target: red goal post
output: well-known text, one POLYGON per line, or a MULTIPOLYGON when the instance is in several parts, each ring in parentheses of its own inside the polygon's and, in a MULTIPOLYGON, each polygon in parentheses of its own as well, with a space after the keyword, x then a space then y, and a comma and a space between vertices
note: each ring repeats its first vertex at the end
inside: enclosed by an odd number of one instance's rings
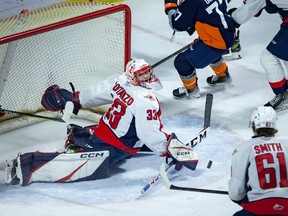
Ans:
MULTIPOLYGON (((32 113, 43 114, 44 109, 41 105, 41 97, 48 86, 55 84, 67 89, 71 89, 68 82, 72 82, 75 87, 76 91, 80 91, 100 81, 123 72, 126 64, 131 57, 131 10, 127 5, 90 2, 77 2, 71 3, 67 2, 53 5, 6 18, 0 20, 0 105, 5 109, 32 113)), ((42 120, 29 117, 16 118, 12 115, 7 115, 0 119, 0 133, 25 125, 34 123, 42 120)), ((89 112, 103 113, 103 107, 87 111, 81 110, 78 115, 83 118, 96 120, 100 117, 89 112)), ((47 117, 56 113, 46 112, 47 117)))

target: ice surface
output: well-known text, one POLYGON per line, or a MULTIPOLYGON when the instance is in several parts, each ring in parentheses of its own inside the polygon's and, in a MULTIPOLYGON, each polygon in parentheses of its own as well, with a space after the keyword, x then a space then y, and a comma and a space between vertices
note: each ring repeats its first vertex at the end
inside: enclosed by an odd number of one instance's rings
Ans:
MULTIPOLYGON (((25 152, 37 150, 46 151, 52 151, 62 149, 66 131, 65 124, 49 121, 0 135, 1 154, 0 159, 0 208, 1 216, 36 215, 67 215, 71 216, 86 215, 100 216, 145 215, 185 216, 189 215, 198 216, 216 216, 231 215, 240 208, 228 199, 228 195, 221 195, 192 192, 168 191, 159 180, 144 196, 140 194, 141 189, 158 174, 163 159, 151 153, 142 153, 112 169, 110 178, 101 180, 69 184, 39 183, 34 183, 26 187, 8 185, 4 184, 3 162, 16 156, 18 152, 25 152)), ((211 189, 227 190, 227 183, 230 173, 230 157, 233 150, 242 140, 250 139, 252 133, 248 126, 251 111, 256 107, 275 97, 270 89, 259 60, 262 51, 279 29, 280 17, 264 13, 258 18, 253 18, 247 23, 240 27, 240 36, 243 59, 228 62, 229 69, 233 82, 231 86, 214 89, 206 85, 206 77, 213 74, 209 67, 197 71, 201 95, 200 99, 192 99, 176 100, 172 98, 172 90, 180 86, 180 80, 174 68, 172 59, 155 68, 155 72, 162 81, 164 88, 157 93, 163 110, 163 123, 167 132, 175 132, 181 141, 186 142, 196 135, 203 126, 203 116, 206 93, 214 93, 214 99, 211 122, 211 128, 206 139, 195 148, 200 158, 197 170, 193 172, 186 169, 169 174, 170 179, 178 185, 211 189), (206 166, 209 160, 213 160, 213 166, 208 170, 206 166)), ((132 11, 132 56, 145 59, 152 64, 159 61, 192 41, 196 36, 189 37, 186 33, 176 33, 175 38, 171 41, 172 31, 168 24, 167 18, 163 11, 163 2, 152 0, 127 0, 123 2, 130 6, 132 11)), ((1 17, 15 13, 24 8, 34 8, 58 1, 33 1, 24 0, 20 1, 1 1, 1 17)), ((279 115, 278 125, 280 138, 287 139, 286 125, 287 111, 282 111, 279 115)), ((74 119, 74 124, 89 125, 88 121, 81 121, 74 119)), ((241 0, 235 0, 231 2, 237 3, 241 0)))

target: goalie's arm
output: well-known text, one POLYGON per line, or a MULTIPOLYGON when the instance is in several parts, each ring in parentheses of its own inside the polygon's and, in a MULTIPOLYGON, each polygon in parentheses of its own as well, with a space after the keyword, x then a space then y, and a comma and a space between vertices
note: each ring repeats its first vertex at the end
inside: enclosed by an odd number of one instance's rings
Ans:
POLYGON ((125 74, 122 75, 113 77, 109 79, 105 80, 90 87, 83 91, 81 91, 80 96, 81 105, 86 108, 94 107, 109 104, 113 102, 111 95, 111 91, 113 87, 117 81, 118 77, 120 80, 125 74))

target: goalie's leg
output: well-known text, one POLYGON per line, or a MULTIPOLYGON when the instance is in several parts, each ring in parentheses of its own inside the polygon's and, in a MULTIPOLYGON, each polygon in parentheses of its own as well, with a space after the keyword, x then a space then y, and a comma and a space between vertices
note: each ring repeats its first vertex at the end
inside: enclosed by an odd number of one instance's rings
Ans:
POLYGON ((70 154, 55 152, 47 152, 43 153, 39 152, 30 152, 23 154, 19 154, 16 159, 12 160, 10 163, 6 162, 5 173, 5 183, 10 184, 19 184, 25 186, 35 182, 57 182, 55 183, 85 181, 106 178, 109 176, 109 151, 95 151, 91 152, 86 152, 70 154))

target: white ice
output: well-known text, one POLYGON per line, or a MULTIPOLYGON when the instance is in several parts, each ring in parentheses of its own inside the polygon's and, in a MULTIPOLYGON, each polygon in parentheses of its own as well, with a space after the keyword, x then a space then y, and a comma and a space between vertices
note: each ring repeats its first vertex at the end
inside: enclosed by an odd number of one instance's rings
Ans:
MULTIPOLYGON (((218 216, 231 215, 241 208, 229 200, 228 195, 222 195, 193 192, 172 191, 165 188, 160 180, 144 195, 140 194, 141 189, 154 177, 158 174, 161 162, 164 160, 153 154, 139 154, 133 158, 126 161, 111 171, 111 178, 87 182, 62 184, 50 183, 34 183, 26 187, 8 185, 4 184, 4 172, 3 164, 6 159, 13 159, 18 152, 41 151, 54 151, 59 149, 63 146, 66 130, 66 125, 49 121, 0 135, 1 152, 0 157, 0 216, 36 215, 40 216, 63 215, 75 216, 84 215, 102 216, 146 215, 185 216, 189 215, 198 216, 218 216)), ((254 108, 265 103, 274 97, 267 81, 259 60, 262 51, 273 37, 280 27, 280 18, 276 15, 269 15, 264 12, 259 18, 253 18, 241 27, 240 37, 242 49, 242 59, 228 62, 229 70, 233 80, 233 84, 227 88, 214 89, 207 86, 205 78, 213 74, 209 67, 197 71, 201 93, 201 99, 192 99, 176 100, 172 98, 172 90, 182 85, 176 71, 173 66, 173 59, 166 62, 155 68, 155 72, 162 81, 164 88, 157 93, 163 110, 163 123, 167 132, 175 132, 181 141, 186 142, 196 135, 203 125, 205 98, 206 93, 212 93, 214 97, 211 124, 211 128, 206 139, 194 149, 201 156, 197 169, 193 172, 186 169, 176 172, 170 173, 169 177, 173 183, 184 186, 218 190, 227 190, 227 183, 230 173, 230 159, 233 149, 242 141, 250 138, 252 134, 251 130, 248 126, 250 115, 254 108), (214 161, 211 169, 206 169, 208 160, 214 161)), ((132 57, 143 58, 152 64, 157 62, 194 40, 195 36, 191 37, 184 33, 176 33, 175 38, 171 39, 172 33, 163 10, 163 1, 147 0, 125 0, 125 4, 129 5, 132 11, 132 57)), ((24 8, 32 9, 52 3, 58 0, 25 0, 1 1, 0 17, 16 14, 24 8)), ((281 111, 279 115, 278 125, 279 135, 282 139, 287 139, 286 123, 287 111, 281 111)), ((75 120, 76 124, 87 125, 91 122, 75 120)), ((232 0, 236 6, 241 5, 242 0, 232 0)))

